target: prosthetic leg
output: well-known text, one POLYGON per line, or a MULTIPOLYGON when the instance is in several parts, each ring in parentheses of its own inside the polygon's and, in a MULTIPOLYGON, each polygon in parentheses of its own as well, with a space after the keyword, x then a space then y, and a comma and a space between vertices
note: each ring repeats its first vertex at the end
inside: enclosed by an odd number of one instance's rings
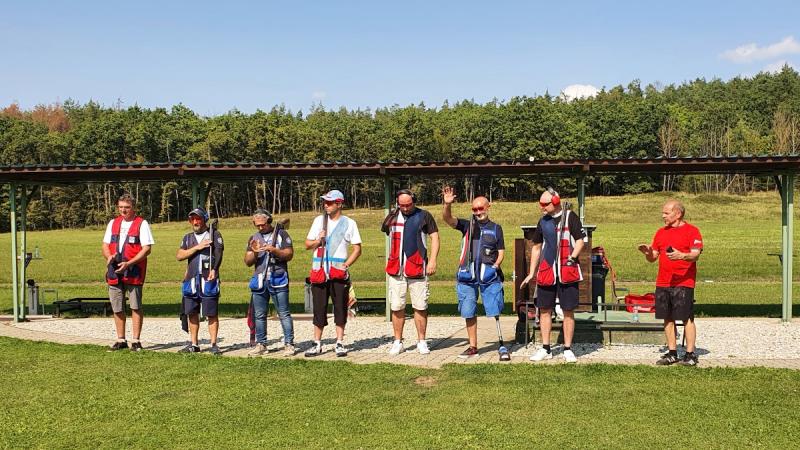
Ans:
POLYGON ((499 316, 495 316, 496 325, 496 329, 499 340, 499 357, 500 361, 510 361, 511 357, 509 352, 507 348, 505 347, 500 326, 499 316))

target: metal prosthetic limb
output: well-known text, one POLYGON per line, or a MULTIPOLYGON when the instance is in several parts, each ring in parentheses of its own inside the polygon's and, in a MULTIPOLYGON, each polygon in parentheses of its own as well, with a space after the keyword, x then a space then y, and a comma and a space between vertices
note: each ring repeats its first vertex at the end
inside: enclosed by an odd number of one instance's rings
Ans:
POLYGON ((505 347, 502 335, 500 324, 499 316, 495 316, 496 329, 499 341, 499 357, 500 361, 510 361, 511 358, 508 349, 505 347))

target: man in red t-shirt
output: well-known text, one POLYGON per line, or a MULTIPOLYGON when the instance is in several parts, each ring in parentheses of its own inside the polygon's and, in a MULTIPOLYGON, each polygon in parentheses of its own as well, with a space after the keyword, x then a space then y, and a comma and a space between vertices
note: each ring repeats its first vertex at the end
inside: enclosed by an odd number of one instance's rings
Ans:
POLYGON ((659 261, 659 268, 657 277, 655 294, 656 318, 663 319, 668 348, 668 352, 657 361, 657 365, 670 365, 676 363, 693 367, 699 362, 695 353, 696 329, 693 312, 696 271, 696 263, 703 249, 703 243, 699 229, 684 220, 685 208, 678 200, 668 200, 662 208, 662 216, 665 226, 657 231, 650 246, 641 243, 637 249, 644 254, 648 262, 659 261), (683 320, 686 340, 686 353, 681 360, 677 355, 675 320, 683 320))

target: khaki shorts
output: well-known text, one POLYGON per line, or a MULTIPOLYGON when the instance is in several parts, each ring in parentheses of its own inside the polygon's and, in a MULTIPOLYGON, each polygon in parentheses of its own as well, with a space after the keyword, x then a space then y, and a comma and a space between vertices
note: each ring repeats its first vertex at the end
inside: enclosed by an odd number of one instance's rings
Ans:
POLYGON ((405 309, 407 295, 410 295, 412 307, 417 310, 427 310, 429 294, 428 278, 411 279, 400 276, 388 276, 388 293, 392 311, 400 311, 405 309))
POLYGON ((120 313, 125 311, 125 298, 127 295, 131 310, 140 310, 142 305, 142 286, 129 285, 125 285, 121 288, 116 286, 108 286, 110 302, 114 313, 120 313))

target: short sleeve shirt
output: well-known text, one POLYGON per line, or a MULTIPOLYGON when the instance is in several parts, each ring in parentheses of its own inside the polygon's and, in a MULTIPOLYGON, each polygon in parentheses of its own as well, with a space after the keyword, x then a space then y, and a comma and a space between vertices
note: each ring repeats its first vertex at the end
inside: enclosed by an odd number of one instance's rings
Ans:
POLYGON ((667 248, 671 247, 679 252, 688 253, 694 249, 703 250, 703 244, 702 238, 698 228, 688 223, 684 223, 681 227, 662 227, 656 233, 653 239, 652 248, 659 253, 659 268, 656 283, 656 287, 685 287, 694 288, 696 277, 696 262, 680 260, 670 260, 667 256, 667 248))
MULTIPOLYGON (((348 222, 343 241, 346 245, 341 245, 336 249, 331 257, 336 258, 342 258, 346 260, 348 256, 348 245, 357 245, 362 243, 358 227, 355 221, 342 215, 336 220, 328 220, 327 227, 327 235, 330 235, 336 228, 340 221, 344 219, 348 222)), ((308 240, 316 240, 323 228, 323 216, 321 215, 315 218, 309 231, 306 238, 308 240)))

